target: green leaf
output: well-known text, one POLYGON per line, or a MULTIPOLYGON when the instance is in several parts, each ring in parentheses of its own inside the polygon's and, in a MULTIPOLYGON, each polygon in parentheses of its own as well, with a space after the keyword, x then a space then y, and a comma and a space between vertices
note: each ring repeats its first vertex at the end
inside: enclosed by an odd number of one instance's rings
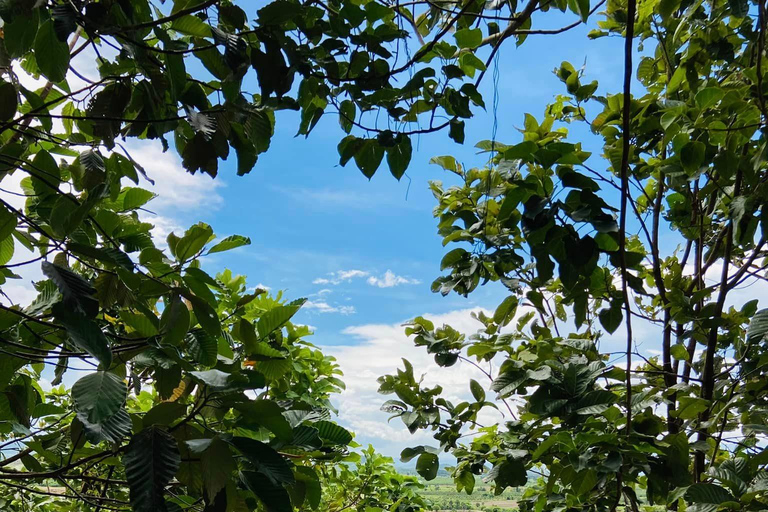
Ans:
POLYGON ((200 371, 193 371, 189 374, 204 384, 215 390, 221 390, 228 389, 232 386, 233 382, 231 378, 232 374, 215 369, 200 371))
POLYGON ((184 338, 190 326, 190 314, 188 308, 179 295, 173 295, 167 303, 162 313, 160 320, 160 332, 163 334, 162 343, 169 345, 178 345, 184 338))
POLYGON ((436 477, 439 467, 439 459, 436 454, 428 452, 424 452, 417 458, 416 469, 417 473, 427 481, 432 480, 436 477))
POLYGON ((166 512, 165 489, 175 475, 181 461, 176 441, 165 428, 157 426, 151 426, 144 429, 132 438, 122 459, 130 493, 130 502, 134 512, 166 512))
POLYGON ((96 290, 90 283, 74 272, 68 269, 46 261, 42 261, 42 272, 55 283, 59 290, 67 307, 91 317, 95 317, 99 310, 98 301, 94 296, 96 294, 96 290))
POLYGON ((690 359, 688 351, 684 344, 675 344, 670 347, 670 353, 672 357, 678 360, 682 360, 689 361, 690 359))
POLYGON ((237 465, 232 455, 229 445, 217 437, 213 439, 207 449, 202 453, 201 458, 202 476, 208 501, 213 502, 216 496, 232 479, 232 473, 237 469, 237 465))
POLYGON ((210 254, 227 251, 233 249, 251 244, 250 238, 239 235, 233 235, 228 237, 227 237, 222 240, 209 249, 208 254, 210 254))
POLYGON ((15 231, 17 224, 17 220, 16 216, 12 213, 4 206, 0 204, 0 241, 8 237, 15 231))
POLYGON ((342 427, 330 421, 318 421, 311 425, 318 430, 320 438, 330 444, 346 446, 352 441, 353 437, 351 433, 342 427))
POLYGON ((122 210, 125 211, 136 209, 141 207, 156 197, 157 195, 145 189, 134 187, 130 187, 123 190, 120 195, 122 196, 122 210))
POLYGON ((280 379, 290 371, 293 365, 290 359, 268 359, 257 362, 256 369, 264 375, 268 380, 273 381, 280 379))
POLYGON ((410 163, 412 155, 412 150, 411 141, 409 136, 403 136, 397 144, 392 147, 387 148, 386 152, 387 156, 387 162, 389 166, 391 174, 398 180, 401 178, 407 169, 410 163))
POLYGON ((380 165, 384 155, 384 149, 376 139, 365 139, 360 148, 354 155, 355 162, 362 173, 369 179, 373 176, 380 165))
POLYGON ((177 421, 182 419, 187 409, 186 405, 179 402, 161 402, 148 411, 144 416, 142 420, 142 424, 145 428, 151 425, 159 425, 168 426, 177 421))
POLYGON ((247 458, 256 469, 260 473, 267 477, 274 485, 290 484, 294 483, 294 478, 292 470, 284 458, 276 451, 268 445, 259 441, 253 439, 241 437, 233 437, 230 443, 247 458))
POLYGON ((16 88, 10 83, 0 79, 0 121, 7 121, 13 118, 16 113, 18 105, 18 100, 16 88))
POLYGON ((470 390, 476 402, 485 402, 486 394, 484 389, 476 380, 472 379, 470 381, 470 390))
POLYGON ((192 356, 193 360, 207 367, 211 367, 216 364, 218 352, 218 344, 217 340, 205 331, 192 331, 185 337, 188 352, 192 356))
POLYGON ((268 512, 293 512, 293 507, 291 503, 289 494, 283 486, 273 483, 264 474, 253 471, 241 471, 241 478, 247 488, 253 492, 263 504, 268 512))
POLYGON ((466 28, 465 29, 457 30, 455 34, 455 39, 458 46, 463 49, 473 49, 478 47, 482 42, 483 37, 482 30, 478 28, 474 29, 466 28))
POLYGON ((583 415, 594 415, 603 413, 609 406, 616 402, 617 397, 613 392, 605 390, 595 390, 588 393, 575 404, 574 409, 576 414, 583 415))
POLYGON ((306 301, 306 299, 299 299, 290 303, 272 308, 261 316, 257 323, 258 334, 261 339, 264 339, 276 330, 283 326, 296 314, 306 301))
POLYGON ((680 397, 678 409, 674 413, 675 416, 681 419, 692 419, 697 418, 699 414, 705 411, 709 408, 710 402, 704 398, 687 396, 689 397, 680 397))
POLYGON ((519 300, 516 295, 510 295, 504 299, 494 312, 493 318, 494 322, 501 326, 506 326, 512 319, 513 321, 518 306, 519 300))
MULTIPOLYGON (((85 440, 93 444, 97 444, 101 442, 118 443, 130 432, 132 423, 129 414, 121 407, 115 414, 99 423, 91 423, 85 414, 78 414, 77 419, 77 424, 82 426, 82 430, 85 439, 81 440, 84 444, 85 440)), ((75 425, 75 420, 72 424, 75 425)))
POLYGON ((754 345, 764 340, 768 335, 768 309, 763 309, 754 314, 750 322, 746 332, 746 345, 754 345))
POLYGON ((621 324, 623 317, 621 302, 617 300, 612 302, 610 307, 600 310, 598 314, 601 325, 605 328, 607 332, 612 333, 616 331, 621 324))
POLYGON ((117 412, 121 408, 127 397, 127 387, 121 378, 114 374, 104 371, 97 371, 78 380, 72 387, 72 396, 75 410, 80 414, 85 414, 90 423, 100 423, 117 412))
POLYGON ((726 93, 718 87, 708 87, 698 91, 695 96, 695 101, 698 107, 703 110, 715 104, 723 98, 726 93))
MULTIPOLYGON (((734 17, 739 18, 744 18, 748 15, 749 11, 749 4, 748 0, 728 0, 728 5, 734 17)), ((678 0, 678 5, 680 1, 678 0)))
POLYGON ((689 486, 685 494, 686 499, 694 503, 711 504, 717 505, 729 501, 738 501, 724 488, 718 485, 710 483, 697 483, 689 486))
POLYGON ((494 481, 496 489, 496 494, 500 494, 506 487, 519 487, 524 486, 527 482, 527 476, 524 464, 521 460, 509 459, 493 467, 484 480, 487 481, 494 481))
POLYGON ((340 104, 339 111, 339 123, 345 133, 349 134, 354 126, 353 122, 356 120, 356 105, 350 100, 345 100, 340 104))
POLYGON ((201 251, 201 250, 213 235, 213 231, 209 225, 202 223, 198 223, 187 230, 182 238, 172 247, 172 251, 178 261, 182 262, 191 258, 201 251))
POLYGON ((14 16, 12 20, 6 22, 3 27, 5 48, 11 58, 19 58, 33 48, 36 37, 39 23, 39 9, 32 9, 31 12, 14 16))
POLYGON ((61 303, 53 305, 52 311, 57 320, 66 330, 72 343, 78 348, 87 352, 98 360, 103 368, 110 368, 112 361, 112 354, 106 337, 97 324, 78 311, 74 311, 61 303))
POLYGON ((66 77, 67 71, 69 67, 70 57, 70 53, 67 43, 63 42, 57 37, 54 27, 53 20, 49 19, 42 24, 39 29, 35 39, 34 50, 36 60, 39 68, 43 75, 51 81, 55 83, 63 81, 66 77))
POLYGON ((437 157, 430 158, 430 164, 435 164, 440 166, 444 169, 458 174, 460 169, 459 165, 454 157, 450 156, 441 156, 437 157))
POLYGON ((212 37, 211 29, 206 23, 196 16, 190 15, 186 15, 172 21, 170 28, 182 34, 206 38, 212 37))
POLYGON ((12 258, 14 254, 15 246, 13 237, 7 237, 4 239, 0 240, 0 265, 4 265, 8 263, 12 258))
POLYGON ((465 126, 465 122, 461 120, 452 119, 449 124, 449 137, 459 144, 463 144, 465 139, 465 135, 464 130, 465 126))
POLYGON ((236 405, 236 409, 242 414, 241 419, 247 423, 253 421, 271 431, 280 440, 284 442, 291 442, 294 436, 294 433, 289 422, 282 414, 283 410, 276 402, 270 400, 260 399, 236 405))
POLYGON ((215 338, 220 338, 222 329, 220 321, 216 312, 207 301, 193 295, 187 295, 187 299, 191 302, 196 319, 203 329, 210 335, 215 338))
POLYGON ((571 9, 575 14, 579 15, 582 21, 586 23, 588 19, 590 10, 590 0, 573 0, 568 2, 571 9))

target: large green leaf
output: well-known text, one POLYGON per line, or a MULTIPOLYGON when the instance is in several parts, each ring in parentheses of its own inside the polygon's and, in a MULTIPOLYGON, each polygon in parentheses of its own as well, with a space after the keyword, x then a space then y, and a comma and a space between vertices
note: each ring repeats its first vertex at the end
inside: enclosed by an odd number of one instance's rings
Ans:
POLYGON ((352 441, 353 437, 351 433, 342 427, 330 421, 319 421, 312 424, 312 426, 318 429, 320 437, 327 443, 334 445, 341 445, 346 446, 352 441))
POLYGON ((201 250, 213 235, 213 231, 209 225, 202 223, 198 223, 187 230, 182 238, 179 239, 171 248, 178 261, 185 261, 191 258, 201 251, 201 250))
POLYGON ((0 241, 11 235, 15 229, 17 225, 17 217, 12 213, 4 206, 0 204, 0 241))
POLYGON ((305 303, 307 299, 299 299, 288 304, 272 308, 260 317, 257 324, 258 333, 261 338, 265 338, 274 331, 281 327, 291 319, 305 303))
POLYGON ((702 504, 712 504, 716 505, 728 501, 737 501, 726 489, 718 485, 710 483, 697 483, 690 486, 687 490, 685 494, 686 499, 692 502, 702 504))
POLYGON ((164 498, 165 488, 173 478, 181 462, 179 451, 175 440, 164 427, 151 426, 144 429, 133 437, 122 459, 130 492, 130 501, 134 512, 163 512, 167 511, 166 503, 164 498))
POLYGON ((278 439, 284 442, 289 442, 293 439, 294 434, 290 424, 282 414, 283 410, 276 402, 264 399, 260 399, 243 403, 237 405, 236 408, 241 414, 241 418, 238 423, 247 425, 253 422, 266 428, 276 435, 278 439))
POLYGON ((0 121, 6 121, 13 118, 15 116, 18 105, 17 91, 13 84, 0 79, 0 121))
POLYGON ((10 57, 15 58, 21 57, 33 47, 37 34, 39 22, 39 9, 34 9, 30 12, 20 16, 14 16, 12 20, 7 20, 3 27, 4 35, 4 43, 7 51, 10 57))
POLYGON ((202 328, 211 336, 215 338, 220 338, 222 329, 220 321, 216 312, 208 302, 194 295, 187 294, 186 297, 192 305, 195 317, 202 328))
POLYGON ((204 366, 211 367, 216 364, 218 351, 218 343, 216 339, 211 336, 206 332, 202 330, 197 330, 187 334, 185 339, 188 351, 194 360, 204 366))
POLYGON ((425 452, 418 456, 416 464, 416 470, 420 476, 421 476, 426 480, 433 480, 437 475, 439 467, 439 459, 436 454, 429 452, 425 452))
POLYGON ((231 441, 232 445, 245 456, 248 461, 253 465, 256 470, 268 478, 269 481, 276 485, 291 484, 295 481, 291 468, 284 458, 276 451, 268 445, 259 441, 253 439, 242 437, 234 437, 231 441))
POLYGON ((293 508, 291 503, 289 494, 283 486, 273 482, 262 473, 254 471, 241 471, 241 479, 247 488, 253 492, 263 504, 268 512, 292 512, 293 508))
POLYGON ((90 283, 71 270, 43 260, 42 267, 43 273, 55 283, 64 299, 64 303, 71 308, 84 314, 91 317, 95 317, 99 310, 98 301, 94 296, 97 291, 90 283))
POLYGON ((124 437, 130 433, 132 424, 131 419, 125 409, 120 408, 117 412, 99 423, 91 423, 86 414, 78 414, 77 419, 83 430, 83 436, 89 443, 96 444, 101 442, 114 443, 120 443, 124 437))
POLYGON ((70 57, 70 53, 67 43, 60 41, 56 34, 53 21, 49 19, 40 26, 35 39, 34 50, 37 64, 42 74, 52 82, 56 83, 65 79, 69 67, 70 57))
POLYGON ((205 489, 208 500, 212 502, 218 493, 226 487, 227 483, 231 481, 233 472, 237 469, 237 465, 233 457, 229 445, 220 439, 214 438, 210 444, 201 455, 202 476, 205 489))
POLYGON ((127 393, 127 387, 124 381, 115 374, 104 371, 97 371, 78 380, 72 387, 72 394, 75 410, 80 414, 85 414, 91 423, 100 423, 117 412, 122 406, 126 399, 127 393))
POLYGON ((768 334, 768 309, 764 309, 757 312, 750 321, 746 334, 746 343, 749 345, 754 345, 764 340, 768 334))
POLYGON ((250 238, 239 235, 234 235, 227 237, 222 240, 209 249, 208 254, 227 251, 236 248, 248 245, 250 245, 251 241, 250 238))
POLYGON ((169 345, 178 345, 187 333, 190 325, 190 313, 188 308, 179 295, 174 295, 167 301, 160 319, 160 331, 163 335, 162 342, 169 345))
POLYGON ((69 336, 70 341, 78 348, 88 353, 100 361, 102 368, 110 368, 112 361, 112 354, 106 337, 94 320, 88 318, 78 311, 74 311, 69 308, 60 302, 53 306, 52 311, 57 320, 66 330, 69 336))

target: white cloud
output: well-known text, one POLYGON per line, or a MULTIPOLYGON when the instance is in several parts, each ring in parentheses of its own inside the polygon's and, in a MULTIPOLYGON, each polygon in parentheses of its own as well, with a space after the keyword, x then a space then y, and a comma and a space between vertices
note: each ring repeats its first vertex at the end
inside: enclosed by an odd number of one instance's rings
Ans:
POLYGON ((170 214, 180 211, 196 211, 216 209, 223 203, 223 199, 217 190, 225 185, 220 177, 214 180, 204 173, 190 174, 183 167, 177 153, 172 149, 164 153, 160 142, 153 140, 145 141, 131 141, 126 147, 131 157, 143 167, 150 179, 154 180, 155 184, 143 183, 141 186, 159 195, 147 205, 148 209, 170 214))
POLYGON ((324 301, 313 301, 309 300, 304 304, 303 308, 316 311, 318 313, 324 314, 331 313, 338 313, 344 315, 350 315, 356 313, 354 306, 341 306, 331 305, 324 301))
MULTIPOLYGON (((327 274, 327 277, 316 278, 312 283, 319 285, 336 285, 358 279, 366 278, 369 285, 381 288, 388 288, 408 284, 421 284, 420 280, 398 275, 388 269, 383 275, 379 276, 374 275, 370 272, 357 269, 341 270, 327 274)), ((332 291, 327 288, 318 292, 319 294, 328 293, 332 291)))
MULTIPOLYGON (((389 455, 397 456, 404 447, 420 444, 437 445, 428 432, 419 432, 412 436, 398 418, 386 423, 388 414, 380 411, 381 404, 393 396, 378 394, 377 378, 382 375, 394 373, 398 367, 402 368, 402 358, 408 359, 413 365, 417 376, 424 373, 424 386, 442 385, 445 398, 455 402, 470 398, 469 379, 474 378, 487 387, 491 382, 477 368, 461 361, 451 368, 440 368, 423 347, 416 347, 412 340, 405 336, 403 325, 398 324, 369 324, 349 327, 342 332, 352 338, 347 345, 322 347, 325 353, 335 356, 343 371, 346 390, 333 400, 339 411, 339 421, 357 433, 358 442, 375 442, 378 449, 389 455)), ((482 325, 470 316, 481 309, 465 309, 438 315, 423 315, 438 325, 447 324, 466 334, 474 333, 482 325)), ((489 409, 483 416, 483 420, 489 423, 498 422, 501 418, 500 414, 489 409)), ((492 312, 484 310, 487 315, 492 312)))
POLYGON ((324 278, 318 278, 313 281, 313 284, 329 285, 327 284, 337 285, 343 282, 348 282, 354 279, 367 277, 371 274, 368 272, 356 269, 350 270, 341 270, 327 274, 330 277, 324 278))
POLYGON ((381 288, 388 288, 397 286, 403 284, 421 284, 420 280, 405 277, 394 274, 391 270, 387 270, 382 277, 370 276, 367 281, 369 285, 381 288))

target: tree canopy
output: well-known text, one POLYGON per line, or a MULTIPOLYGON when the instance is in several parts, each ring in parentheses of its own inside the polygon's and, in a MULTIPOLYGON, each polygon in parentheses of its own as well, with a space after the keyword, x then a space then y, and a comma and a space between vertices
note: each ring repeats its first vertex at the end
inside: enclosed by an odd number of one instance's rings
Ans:
POLYGON ((406 329, 443 366, 474 364, 487 380, 467 382, 475 401, 452 403, 438 387, 425 388, 412 365, 380 379, 381 392, 397 396, 383 405, 412 431, 431 430, 438 445, 411 447, 401 454, 428 480, 436 476, 442 451, 456 456, 452 474, 458 489, 471 493, 477 477, 493 483, 496 492, 529 483, 521 510, 639 510, 648 503, 677 511, 762 510, 768 506, 766 424, 768 312, 753 301, 733 302, 739 286, 765 280, 766 204, 765 5, 744 0, 550 0, 508 1, 275 0, 256 7, 224 0, 178 0, 155 5, 145 0, 43 1, 1 0, 0 183, 20 172, 22 208, 0 195, 0 286, 35 265, 43 271, 33 303, 0 305, 0 506, 7 510, 268 511, 307 509, 414 512, 427 507, 416 480, 396 474, 390 461, 370 449, 359 452, 352 433, 333 420, 332 396, 344 388, 337 363, 309 342, 310 328, 291 322, 305 300, 247 288, 245 278, 229 271, 206 273, 200 259, 251 243, 246 235, 219 237, 203 222, 159 242, 141 211, 155 196, 140 185, 152 179, 124 146, 130 139, 155 139, 179 154, 187 171, 217 177, 221 160, 233 159, 238 175, 249 173, 269 146, 283 109, 300 112, 297 135, 309 136, 323 115, 339 116, 339 163, 353 162, 368 179, 386 162, 392 175, 399 180, 412 161, 411 136, 444 131, 454 142, 465 143, 465 121, 487 105, 478 88, 502 43, 563 33, 587 21, 595 26, 589 37, 612 37, 625 48, 623 90, 603 92, 588 71, 564 62, 556 71, 564 92, 538 116, 526 114, 521 133, 478 143, 484 167, 466 168, 449 155, 434 158, 456 185, 433 182, 439 235, 454 248, 443 257, 432 291, 468 295, 483 283, 498 282, 510 293, 491 315, 477 314, 481 327, 472 337, 417 317, 406 329), (636 347, 638 323, 657 325, 661 357, 646 358, 636 347), (589 155, 568 130, 581 124, 604 145, 600 155, 589 155), (566 11, 574 22, 559 28, 539 29, 542 17, 566 11), (627 348, 616 355, 601 349, 601 337, 621 335, 627 348), (482 426, 478 416, 486 407, 504 411, 505 422, 482 426), (77 56, 93 53, 99 76, 88 76, 78 69, 77 56), (52 370, 55 388, 43 390, 37 380, 52 370), (30 89, 27 77, 42 78, 42 86, 30 89))

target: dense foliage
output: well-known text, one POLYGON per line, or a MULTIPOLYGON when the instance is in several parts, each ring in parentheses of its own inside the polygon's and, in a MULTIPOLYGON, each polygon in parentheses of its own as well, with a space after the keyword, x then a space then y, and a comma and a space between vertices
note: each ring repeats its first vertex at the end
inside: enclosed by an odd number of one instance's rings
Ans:
POLYGON ((494 1, 275 0, 251 11, 226 0, 180 0, 152 6, 147 0, 1 1, 3 37, 0 47, 0 184, 21 172, 22 208, 0 197, 0 282, 39 264, 45 276, 31 305, 0 305, 0 507, 11 510, 290 510, 298 508, 416 511, 425 505, 413 480, 396 475, 390 463, 370 450, 355 456, 353 435, 332 421, 330 397, 343 387, 335 363, 306 341, 309 330, 290 321, 303 303, 246 289, 245 280, 227 271, 212 275, 201 268, 200 257, 248 244, 242 235, 217 239, 208 225, 197 224, 157 245, 141 210, 154 196, 138 186, 149 177, 124 147, 131 138, 156 139, 179 152, 186 170, 215 176, 232 151, 238 174, 247 174, 269 147, 279 109, 299 110, 298 134, 309 135, 324 114, 339 115, 341 164, 353 161, 366 177, 373 176, 385 158, 392 175, 400 179, 412 159, 411 135, 441 131, 462 144, 465 120, 486 103, 477 88, 502 42, 567 31, 605 7, 592 37, 616 36, 626 46, 624 90, 598 94, 598 83, 566 62, 556 72, 566 91, 538 118, 526 115, 522 140, 481 142, 487 166, 467 170, 449 156, 434 160, 459 178, 457 187, 433 183, 441 236, 459 246, 445 255, 434 291, 467 295, 481 283, 497 280, 511 292, 492 315, 477 314, 483 327, 471 338, 418 317, 407 330, 442 365, 475 364, 488 380, 468 383, 475 401, 453 404, 438 387, 425 389, 411 365, 381 380, 381 391, 398 395, 385 406, 410 428, 433 430, 438 447, 415 447, 402 453, 427 479, 437 475, 441 450, 457 457, 453 473, 458 489, 471 492, 479 476, 497 490, 526 484, 532 471, 542 473, 519 505, 526 510, 637 510, 641 502, 690 511, 759 510, 767 507, 765 376, 768 313, 754 301, 733 302, 735 289, 765 277, 766 203, 765 4, 702 0, 494 1), (647 358, 635 348, 634 324, 657 325, 661 358, 647 358), (589 155, 568 133, 568 125, 584 123, 603 144, 602 158, 589 155), (557 29, 537 30, 533 22, 551 11, 573 12, 575 23, 557 29), (603 333, 619 333, 627 347, 618 356, 600 349, 603 333), (508 420, 495 426, 479 424, 484 408, 502 409, 508 420), (78 56, 92 54, 99 76, 84 76, 78 56), (43 390, 38 381, 46 370, 55 376, 54 390, 43 390), (637 40, 646 55, 632 65, 637 40), (28 76, 43 78, 43 86, 30 89, 28 76))
POLYGON ((457 487, 471 493, 477 477, 493 484, 496 491, 529 483, 520 510, 637 510, 648 503, 677 511, 764 510, 768 507, 766 424, 768 311, 738 289, 766 281, 766 237, 768 233, 764 41, 765 23, 763 3, 670 0, 609 3, 592 37, 625 34, 626 48, 624 90, 600 95, 588 72, 565 62, 555 72, 566 90, 539 118, 526 114, 521 138, 504 143, 487 141, 477 145, 489 160, 486 167, 466 169, 449 155, 433 161, 458 177, 458 185, 432 184, 443 245, 457 244, 441 261, 446 274, 434 281, 433 292, 467 295, 488 281, 500 282, 510 294, 491 314, 476 314, 480 329, 472 337, 417 317, 405 331, 444 368, 458 363, 476 365, 483 382, 468 382, 474 400, 452 404, 440 387, 425 387, 409 362, 395 374, 380 378, 381 392, 397 395, 383 406, 413 431, 432 430, 438 448, 416 447, 403 452, 404 460, 417 456, 417 467, 428 480, 436 474, 440 450, 458 458, 453 473, 457 487), (602 156, 591 156, 569 134, 569 125, 585 124, 602 145, 602 156), (483 424, 480 414, 484 408, 499 409, 506 417, 502 424, 483 424), (633 32, 645 47, 644 56, 633 66, 633 32), (617 354, 616 340, 626 344, 617 354))

